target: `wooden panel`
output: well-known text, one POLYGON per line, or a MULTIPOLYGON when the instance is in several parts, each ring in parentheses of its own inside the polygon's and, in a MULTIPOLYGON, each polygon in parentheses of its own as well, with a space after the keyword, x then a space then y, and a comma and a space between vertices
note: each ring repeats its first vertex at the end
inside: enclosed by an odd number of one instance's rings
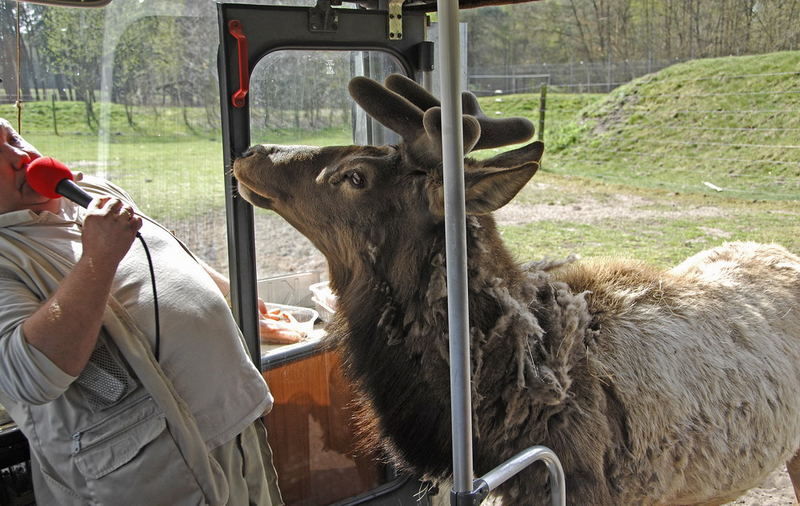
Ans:
POLYGON ((298 505, 318 506, 323 505, 368 491, 381 483, 382 470, 373 458, 362 456, 356 456, 349 404, 352 398, 352 390, 340 372, 338 355, 334 352, 326 352, 265 372, 265 377, 275 398, 273 410, 264 418, 283 496, 287 506, 298 505))

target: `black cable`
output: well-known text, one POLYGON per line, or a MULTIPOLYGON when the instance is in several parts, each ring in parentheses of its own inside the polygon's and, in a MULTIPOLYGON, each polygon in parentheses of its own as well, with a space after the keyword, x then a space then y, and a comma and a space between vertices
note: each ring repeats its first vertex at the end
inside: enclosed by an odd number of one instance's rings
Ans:
POLYGON ((149 249, 144 239, 138 231, 136 235, 141 242, 147 258, 151 278, 154 306, 155 328, 155 338, 154 353, 156 361, 159 362, 160 350, 160 328, 159 309, 154 268, 154 266, 149 249))

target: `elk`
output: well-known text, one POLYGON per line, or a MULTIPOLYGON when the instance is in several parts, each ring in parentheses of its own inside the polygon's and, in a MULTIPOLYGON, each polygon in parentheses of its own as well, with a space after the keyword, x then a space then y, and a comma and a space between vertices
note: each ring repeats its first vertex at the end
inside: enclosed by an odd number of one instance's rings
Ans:
MULTIPOLYGON (((623 260, 518 263, 504 246, 491 213, 510 201, 537 171, 544 145, 534 142, 484 160, 464 159, 474 453, 474 470, 479 476, 527 447, 543 444, 556 452, 565 470, 568 503, 578 505, 723 504, 761 483, 772 470, 793 458, 800 442, 800 259, 780 246, 734 242, 697 254, 669 271, 623 260)), ((327 332, 344 357, 346 373, 360 391, 361 427, 396 465, 432 480, 446 480, 452 474, 449 398, 448 335, 441 148, 441 112, 438 100, 411 80, 394 74, 382 84, 360 76, 350 81, 349 93, 368 114, 403 137, 400 145, 323 147, 255 145, 233 163, 240 194, 255 206, 274 210, 313 242, 328 260, 330 285, 338 296, 338 311, 327 332)), ((487 119, 472 94, 462 95, 464 152, 525 142, 534 131, 527 119, 487 119)), ((506 504, 544 504, 548 493, 545 469, 538 463, 499 488, 506 504)), ((799 458, 789 465, 796 491, 799 458)))

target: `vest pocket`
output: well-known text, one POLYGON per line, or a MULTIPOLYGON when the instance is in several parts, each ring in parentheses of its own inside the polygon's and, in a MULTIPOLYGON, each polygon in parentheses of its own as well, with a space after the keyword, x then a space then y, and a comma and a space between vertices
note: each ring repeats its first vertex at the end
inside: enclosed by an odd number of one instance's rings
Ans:
POLYGON ((120 498, 129 495, 132 501, 126 504, 203 504, 203 497, 195 479, 185 463, 167 427, 165 417, 151 397, 147 396, 135 402, 127 409, 73 436, 73 460, 77 469, 84 477, 94 504, 119 504, 120 498))
MULTIPOLYGON (((153 440, 167 428, 164 414, 149 410, 140 410, 131 418, 121 416, 108 420, 103 424, 86 431, 80 432, 73 436, 73 451, 75 455, 75 464, 83 475, 88 479, 98 479, 128 462, 139 453, 142 448, 153 440)), ((150 398, 146 398, 151 406, 156 407, 150 398)))

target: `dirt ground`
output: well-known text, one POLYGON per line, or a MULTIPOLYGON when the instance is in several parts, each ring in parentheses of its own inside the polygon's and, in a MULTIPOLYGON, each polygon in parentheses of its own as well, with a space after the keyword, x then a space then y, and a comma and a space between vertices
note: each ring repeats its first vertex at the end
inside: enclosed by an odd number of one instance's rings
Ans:
MULTIPOLYGON (((557 218, 568 214, 571 221, 590 223, 603 218, 616 217, 623 219, 629 217, 634 213, 640 218, 646 215, 655 218, 674 219, 687 216, 713 216, 721 211, 712 206, 688 209, 653 210, 646 198, 630 195, 623 195, 608 201, 600 201, 588 198, 578 204, 552 204, 524 205, 512 203, 495 214, 499 224, 514 224, 557 218)), ((255 223, 257 270, 259 279, 279 274, 317 271, 326 278, 326 261, 311 243, 276 215, 256 209, 255 223)), ((210 215, 195 221, 190 225, 174 224, 173 229, 190 247, 213 266, 223 272, 227 272, 225 224, 224 216, 210 215)), ((796 505, 793 489, 786 470, 782 465, 761 486, 729 504, 743 506, 784 506, 796 505)))
POLYGON ((750 490, 747 494, 728 504, 734 505, 749 506, 789 506, 799 504, 795 499, 792 484, 786 471, 783 467, 777 470, 758 488, 750 490))

